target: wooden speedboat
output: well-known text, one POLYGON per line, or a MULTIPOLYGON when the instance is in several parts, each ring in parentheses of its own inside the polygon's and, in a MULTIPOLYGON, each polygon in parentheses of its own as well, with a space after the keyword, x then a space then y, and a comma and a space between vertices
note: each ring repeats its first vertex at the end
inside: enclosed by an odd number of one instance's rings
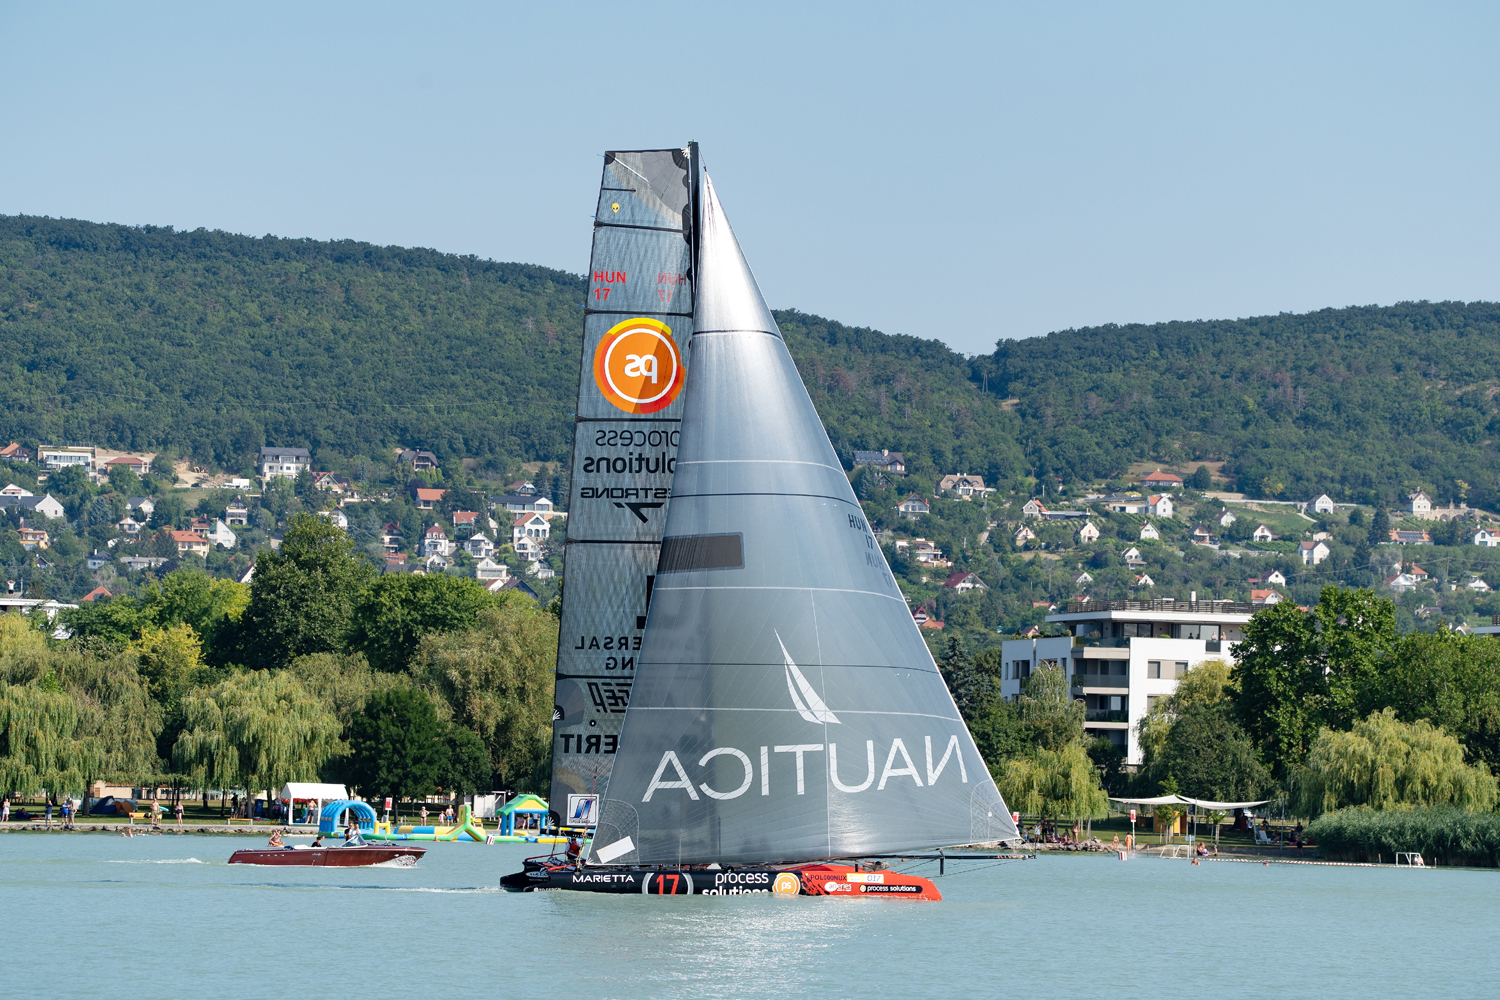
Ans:
POLYGON ((389 864, 404 867, 414 867, 426 852, 426 848, 407 844, 377 845, 366 844, 358 846, 313 847, 300 845, 276 848, 244 849, 235 851, 228 863, 281 866, 356 867, 389 864))

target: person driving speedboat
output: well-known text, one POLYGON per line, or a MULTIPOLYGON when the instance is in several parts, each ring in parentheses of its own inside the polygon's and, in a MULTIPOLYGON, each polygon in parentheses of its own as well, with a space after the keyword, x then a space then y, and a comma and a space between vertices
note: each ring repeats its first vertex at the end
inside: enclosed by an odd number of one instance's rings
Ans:
POLYGON ((343 843, 341 846, 347 847, 360 846, 365 846, 357 824, 354 820, 350 820, 345 830, 343 843))

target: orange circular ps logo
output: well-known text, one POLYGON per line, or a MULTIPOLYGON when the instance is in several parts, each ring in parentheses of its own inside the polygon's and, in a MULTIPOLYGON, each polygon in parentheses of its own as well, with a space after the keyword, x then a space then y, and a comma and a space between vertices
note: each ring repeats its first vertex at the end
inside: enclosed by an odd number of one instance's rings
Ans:
POLYGON ((653 319, 635 318, 617 324, 606 333, 596 350, 593 367, 596 383, 601 392, 614 406, 628 413, 652 413, 664 409, 676 399, 683 385, 685 372, 679 349, 668 326, 653 319))

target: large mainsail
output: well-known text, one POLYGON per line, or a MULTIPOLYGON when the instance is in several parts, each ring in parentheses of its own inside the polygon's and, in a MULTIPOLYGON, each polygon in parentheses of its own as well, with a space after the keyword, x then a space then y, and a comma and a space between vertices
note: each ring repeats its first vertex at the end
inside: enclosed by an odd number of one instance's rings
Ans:
POLYGON ((688 382, 672 501, 633 691, 589 860, 593 863, 791 862, 1013 839, 1018 833, 908 610, 706 176, 700 190, 692 380, 688 382))
POLYGON ((691 287, 692 182, 691 149, 607 152, 596 216, 587 295, 573 459, 556 687, 550 805, 563 823, 591 824, 614 757, 635 671, 674 469, 693 302, 691 287))

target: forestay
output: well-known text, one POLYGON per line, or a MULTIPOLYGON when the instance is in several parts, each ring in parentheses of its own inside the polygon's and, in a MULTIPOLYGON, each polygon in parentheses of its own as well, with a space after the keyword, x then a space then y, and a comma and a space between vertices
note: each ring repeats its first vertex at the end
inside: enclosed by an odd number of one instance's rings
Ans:
POLYGON ((564 823, 589 824, 597 813, 592 807, 608 776, 634 676, 675 464, 693 302, 690 279, 692 206, 688 149, 607 152, 596 215, 587 295, 569 504, 563 607, 557 669, 550 806, 564 823))
POLYGON ((686 388, 681 443, 660 564, 632 694, 590 859, 594 863, 791 862, 1015 839, 1017 830, 915 625, 710 185, 702 179, 692 377, 686 388))

